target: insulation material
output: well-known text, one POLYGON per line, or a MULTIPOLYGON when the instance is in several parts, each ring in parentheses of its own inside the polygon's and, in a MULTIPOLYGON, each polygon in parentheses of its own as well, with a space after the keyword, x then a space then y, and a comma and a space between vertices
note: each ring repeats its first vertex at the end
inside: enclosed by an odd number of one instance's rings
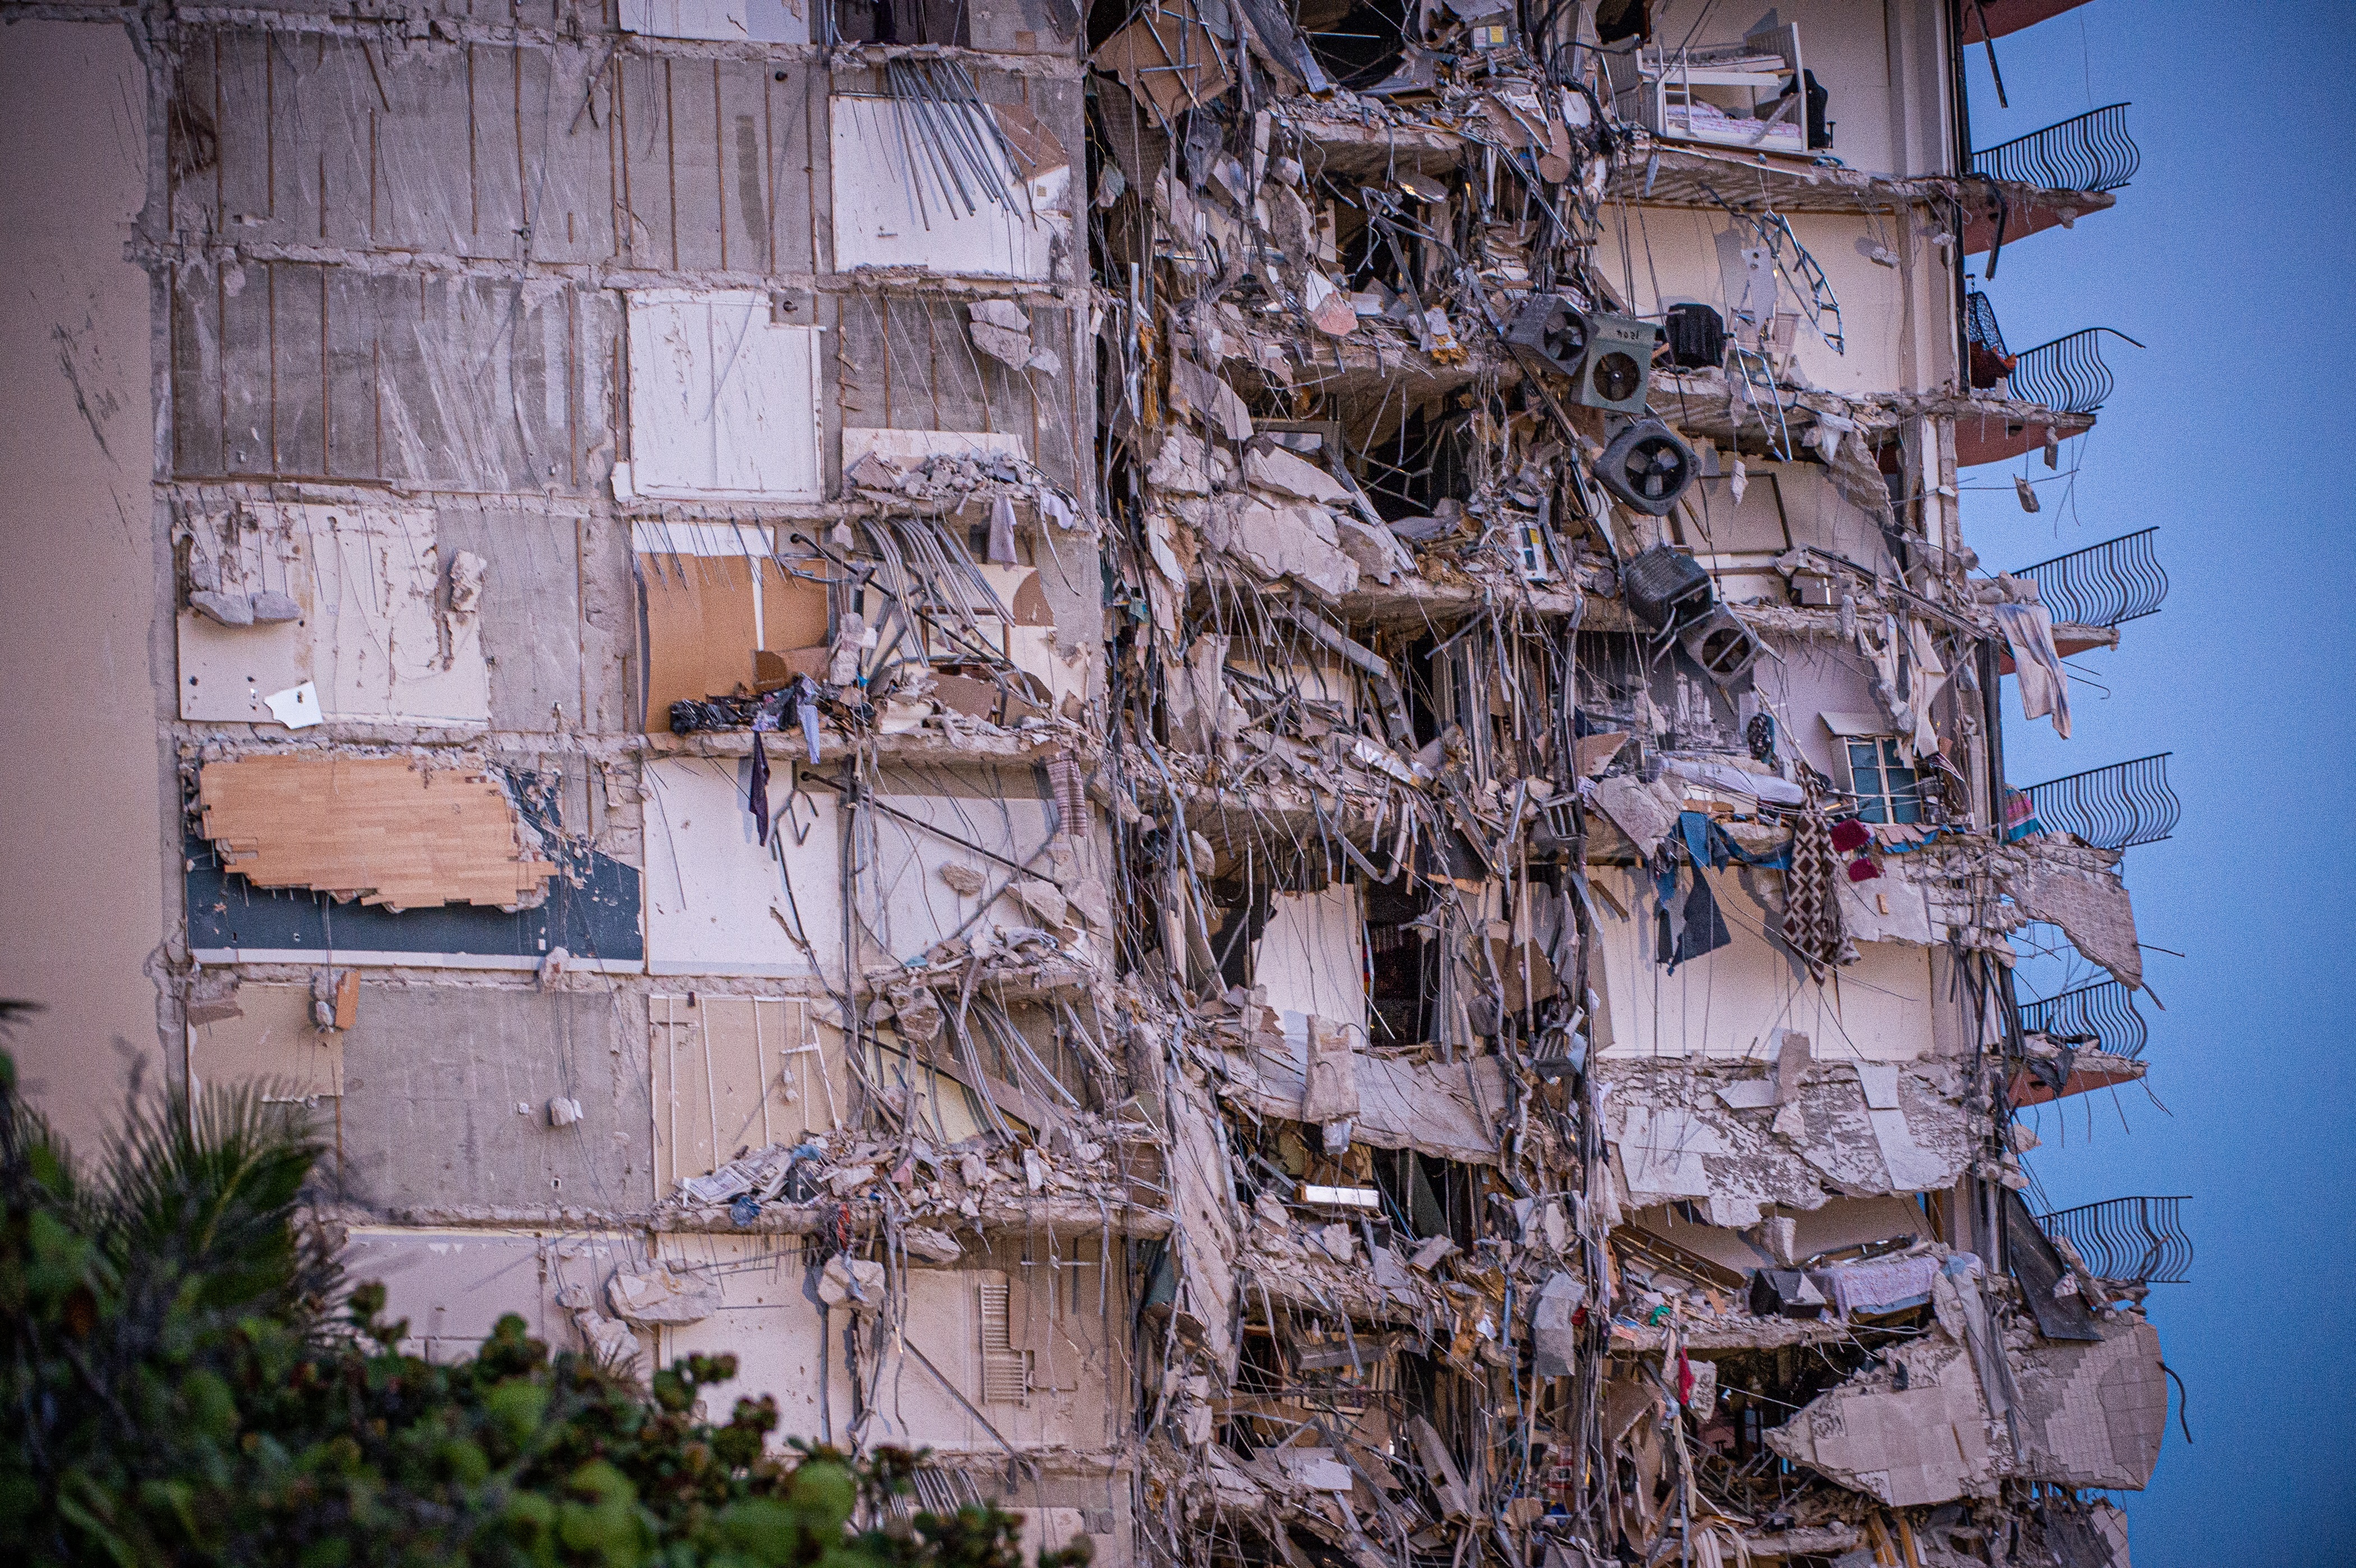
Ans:
POLYGON ((815 501, 823 499, 819 435, 819 328, 779 320, 769 294, 751 291, 642 290, 628 295, 630 462, 615 467, 616 498, 815 501))
POLYGON ((1254 986, 1266 989, 1266 1005, 1278 1011, 1288 1040, 1306 1042, 1312 1016, 1343 1026, 1357 1045, 1366 1042, 1363 897, 1356 885, 1337 882, 1316 894, 1275 894, 1270 915, 1253 952, 1254 986))
POLYGON ((1887 1372, 1868 1375, 1822 1395, 1766 1439, 1774 1451, 1894 1507, 1916 1507, 1995 1494, 2001 1450, 1991 1441, 1988 1417, 1971 1361, 1963 1348, 1941 1337, 1889 1352, 1888 1360, 1905 1368, 1907 1387, 1896 1389, 1887 1372))
POLYGON ((311 753, 255 756, 209 764, 198 776, 204 830, 227 865, 256 886, 309 888, 398 910, 457 902, 510 908, 537 902, 555 866, 528 848, 516 808, 491 771, 428 766, 402 757, 359 757, 311 753))
POLYGON ((806 999, 702 993, 691 995, 659 994, 648 998, 648 1057, 651 1071, 654 1197, 668 1197, 681 1179, 705 1175, 743 1149, 797 1144, 841 1126, 850 1107, 838 1020, 820 1021, 832 1005, 806 999))
POLYGON ((2140 1488, 2147 1484, 2157 1462, 2168 1418, 2169 1392, 2157 1331, 2146 1321, 2107 1327, 2100 1342, 2085 1344, 2042 1343, 2020 1353, 2017 1375, 2023 1474, 2064 1487, 2140 1488))
POLYGON ((619 0, 618 19, 622 31, 645 36, 706 40, 803 44, 811 42, 807 6, 812 0, 619 0))
MULTIPOLYGON (((1926 949, 1892 941, 1861 944, 1858 962, 1838 970, 1839 983, 1818 985, 1764 934, 1778 917, 1751 895, 1733 873, 1715 873, 1710 882, 1732 939, 1730 945, 1678 966, 1674 974, 1657 963, 1654 903, 1649 882, 1621 881, 1628 918, 1602 908, 1597 928, 1603 996, 1610 1013, 1608 1057, 1751 1056, 1784 1028, 1802 1031, 1819 1040, 1835 1040, 1865 1059, 1905 1062, 1933 1053, 1931 959, 1926 949)), ((1681 872, 1680 899, 1692 874, 1681 872)))
MULTIPOLYGON (((1387 1149, 1413 1149, 1431 1156, 1472 1164, 1495 1164, 1499 1155, 1494 1123, 1505 1111, 1506 1091, 1502 1064, 1493 1056, 1452 1063, 1409 1061, 1361 1051, 1353 1063, 1360 1107, 1350 1129, 1352 1141, 1387 1149)), ((1266 1050, 1227 1056, 1223 1098, 1245 1104, 1259 1114, 1290 1121, 1300 1119, 1306 1086, 1305 1045, 1288 1044, 1290 1055, 1280 1057, 1266 1050)))
POLYGON ((815 665, 829 642, 828 591, 806 561, 773 554, 766 528, 640 521, 632 529, 645 647, 638 672, 648 732, 668 732, 671 703, 728 693, 783 681, 787 671, 815 665))
POLYGON ((253 619, 234 627, 190 608, 177 615, 179 713, 187 720, 281 724, 292 693, 309 682, 316 690, 316 717, 330 720, 378 719, 436 725, 487 724, 490 718, 488 684, 480 636, 480 558, 443 550, 430 509, 257 503, 229 516, 204 520, 191 529, 189 575, 204 603, 229 599, 253 619))
POLYGON ((724 973, 758 976, 804 975, 814 972, 812 953, 840 951, 842 914, 840 866, 840 825, 834 796, 824 789, 796 789, 796 770, 784 764, 774 766, 767 789, 773 831, 768 847, 761 844, 749 804, 750 758, 682 758, 650 761, 644 769, 648 968, 657 974, 724 973))
MULTIPOLYGON (((941 132, 911 108, 889 99, 842 95, 831 101, 835 269, 913 267, 942 274, 1046 280, 1058 241, 1070 231, 1066 208, 1072 175, 1069 159, 1023 173, 1028 157, 1009 158, 993 108, 976 104, 936 104, 929 113, 960 119, 959 134, 990 166, 1016 205, 1001 205, 989 190, 974 189, 975 172, 961 170, 965 190, 945 177, 926 149, 941 132)), ((1028 150, 1047 156, 1045 147, 1034 143, 1028 150)))
POLYGON ((252 1084, 269 1100, 301 1102, 342 1095, 345 1058, 343 1030, 320 1027, 315 1019, 313 993, 307 985, 243 983, 237 989, 235 1015, 192 1021, 187 1029, 189 1076, 198 1089, 252 1084))

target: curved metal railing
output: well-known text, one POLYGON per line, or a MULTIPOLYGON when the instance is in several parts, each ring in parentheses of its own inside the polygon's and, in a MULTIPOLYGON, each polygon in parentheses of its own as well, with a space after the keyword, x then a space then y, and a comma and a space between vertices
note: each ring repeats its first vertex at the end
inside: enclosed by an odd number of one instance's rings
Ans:
POLYGON ((2011 572, 2012 576, 2036 582, 2041 601, 2054 622, 2107 628, 2158 612, 2165 599, 2170 584, 2153 550, 2155 526, 2011 572))
POLYGON ((1966 295, 1966 328, 1969 340, 2001 359, 2008 351, 1993 308, 1984 293, 1972 289, 1966 295))
POLYGON ((2072 832, 2095 848, 2120 849, 2161 841, 2170 836, 2180 817, 2181 805, 2168 783, 2165 761, 2173 753, 2162 753, 2047 781, 2019 791, 2029 799, 2033 817, 2046 830, 2072 832))
POLYGON ((2108 191, 2126 185, 2139 166, 2140 151, 2127 132, 2125 118, 2127 102, 2102 107, 2016 139, 1973 153, 1973 171, 1991 177, 2062 190, 2108 191))
POLYGON ((2065 992, 2046 999, 2020 1004, 2017 1009, 2022 1033, 2039 1033, 2057 1041, 2091 1039, 2096 1050, 2129 1060, 2138 1058, 2147 1043, 2147 1026, 2134 1005, 2134 991, 2114 979, 2065 992))
POLYGON ((2187 1283, 2193 1252, 2190 1240, 2180 1227, 2179 1208, 2185 1196, 2121 1197, 2040 1216, 2037 1223, 2049 1238, 2068 1241, 2093 1273, 2104 1280, 2136 1283, 2187 1283))
POLYGON ((2101 408, 2115 387, 2114 377, 2099 351, 2099 336, 2106 331, 2141 349, 2144 345, 2124 333, 2109 328, 2089 328, 2021 352, 2007 379, 2008 394, 2062 413, 2091 413, 2101 408))

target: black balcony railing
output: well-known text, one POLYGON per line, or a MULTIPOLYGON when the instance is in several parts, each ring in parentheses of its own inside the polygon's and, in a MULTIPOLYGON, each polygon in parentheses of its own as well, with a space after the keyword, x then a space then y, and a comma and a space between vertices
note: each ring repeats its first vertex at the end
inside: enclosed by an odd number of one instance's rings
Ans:
POLYGON ((2011 576, 2033 581, 2054 622, 2093 627, 2112 627, 2158 612, 2166 597, 2169 583, 2153 551, 2153 527, 2014 571, 2011 576))
POLYGON ((2186 1283, 2192 1260, 2192 1244, 2180 1227, 2179 1208, 2185 1197, 2125 1197, 2040 1216, 2037 1223, 2049 1238, 2068 1241, 2094 1275, 2104 1280, 2135 1283, 2186 1283))
POLYGON ((2029 184, 2051 189, 2101 192, 2126 186, 2139 167, 2139 150, 2126 131, 2124 102, 2100 108, 1973 155, 1973 171, 1997 179, 2029 184))
POLYGON ((1965 323, 1970 354, 1970 385, 1982 392, 2004 384, 2007 395, 2065 413, 2092 413, 2102 406, 2115 388, 2115 379, 2100 350, 2100 336, 2107 332, 2140 348, 2140 342, 2111 328, 2088 328, 2015 355, 2008 352, 1992 303, 1976 289, 1966 295, 1965 323))
POLYGON ((2139 1057, 2147 1041, 2147 1028, 2134 1004, 2134 992, 2117 981, 2106 981, 2019 1005, 2018 1014, 2022 1033, 2039 1033, 2056 1042, 2092 1043, 2096 1051, 2131 1060, 2139 1057))
POLYGON ((2019 791, 2029 799, 2033 817, 2045 830, 2072 832, 2095 848, 2120 849, 2168 839, 2179 820, 2181 805, 2168 783, 2166 769, 2168 752, 2049 780, 2019 791))
POLYGON ((2141 349, 2142 343, 2111 328, 2087 328, 2020 353, 2006 379, 2009 395, 2063 413, 2092 413, 2101 408, 2114 389, 2114 377, 2100 353, 2099 338, 2106 332, 2141 349))
POLYGON ((1984 293, 1974 289, 1966 295, 1966 327, 1970 342, 2000 359, 2007 357, 2007 350, 1995 311, 1984 293))

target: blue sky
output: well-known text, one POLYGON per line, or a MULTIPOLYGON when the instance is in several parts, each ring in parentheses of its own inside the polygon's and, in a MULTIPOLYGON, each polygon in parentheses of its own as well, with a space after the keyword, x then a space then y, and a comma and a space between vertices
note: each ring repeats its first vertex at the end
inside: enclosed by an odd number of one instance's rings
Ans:
POLYGON ((2150 1489, 2127 1498, 2136 1568, 2356 1563, 2356 1360, 2342 1315, 2356 1300, 2356 1168, 2347 1018, 2356 1007, 2356 962, 2331 957, 2351 926, 2351 692, 2356 663, 2350 489, 2336 456, 2351 449, 2351 326, 2343 278, 2352 251, 2350 59, 2356 59, 2356 8, 2282 4, 2202 5, 2096 0, 1997 43, 2011 108, 1998 108, 1980 49, 1970 62, 1975 145, 1985 147, 2099 105, 2126 100, 2142 167, 2114 209, 2008 246, 1986 289, 2015 349, 2093 325, 2125 330, 2149 348, 2104 343, 2119 384, 2091 436, 2062 452, 2074 480, 2041 484, 2042 511, 2025 515, 2012 496, 2011 473, 2044 477, 2042 463, 1966 470, 1965 534, 1989 568, 2025 564, 2154 524, 2173 592, 2160 615, 2127 624, 2120 650, 2074 660, 2074 739, 2021 718, 2008 680, 2008 764, 2016 785, 2168 749, 2185 812, 2172 841, 2130 851, 2126 869, 2161 1012, 2148 1005, 2150 1090, 2075 1098, 2043 1117, 2031 1165, 2057 1208, 2124 1194, 2192 1193, 2193 1283, 2155 1287, 2150 1307, 2169 1362, 2190 1388, 2191 1447, 2173 1424, 2150 1489))

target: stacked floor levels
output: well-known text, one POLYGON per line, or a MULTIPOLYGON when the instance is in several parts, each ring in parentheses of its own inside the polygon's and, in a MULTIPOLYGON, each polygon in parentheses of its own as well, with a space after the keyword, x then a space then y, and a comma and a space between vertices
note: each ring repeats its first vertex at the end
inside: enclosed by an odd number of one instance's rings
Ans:
POLYGON ((52 1109, 94 1126, 121 1092, 102 1038, 197 1086, 252 1085, 316 1118, 336 1150, 316 1200, 427 1355, 459 1352, 515 1310, 550 1342, 639 1364, 726 1348, 798 1436, 932 1449, 921 1500, 1003 1497, 1044 1541, 1087 1533, 1102 1561, 1531 1568, 1635 1560, 2125 1564, 2118 1511, 2089 1495, 2148 1479, 2168 1406, 2145 1291, 2183 1266, 2163 1208, 2033 1214, 2019 1109, 2139 1077, 2141 970, 2121 860, 2174 821, 2158 758, 2021 790, 2003 769, 2000 682, 2067 734, 2067 655, 2158 605, 2147 540, 1997 574, 1962 538, 1957 475, 2082 435, 2108 380, 2085 343, 2010 353, 1966 267, 2109 205, 2133 158, 2110 111, 1974 156, 1964 48, 2053 5, 1811 0, 1752 19, 1635 0, 1540 7, 1186 1, 1079 14, 1062 0, 652 0, 441 7, 33 8, 0 42, 15 107, 16 432, 20 706, 57 744, 11 748, 17 884, 78 893, 15 923, 7 990, 58 1004, 18 1046, 52 1109), (2036 945, 2064 945, 2104 978, 2037 1002, 2013 970, 2036 945))

